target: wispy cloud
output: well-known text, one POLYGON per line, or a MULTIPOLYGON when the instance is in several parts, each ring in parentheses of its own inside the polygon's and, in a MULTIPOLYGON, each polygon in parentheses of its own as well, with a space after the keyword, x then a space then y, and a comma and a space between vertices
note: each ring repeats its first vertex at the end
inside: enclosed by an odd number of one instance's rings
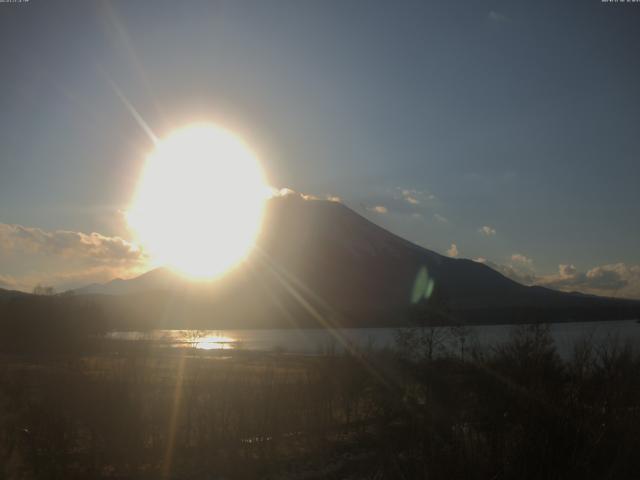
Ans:
POLYGON ((421 203, 420 202, 416 197, 418 192, 414 190, 408 190, 404 189, 406 190, 402 190, 402 195, 405 200, 409 203, 413 205, 417 205, 421 203))
POLYGON ((377 205, 370 208, 371 211, 381 214, 385 214, 389 212, 388 211, 387 207, 381 205, 377 205))
POLYGON ((425 190, 421 190, 412 188, 396 187, 391 189, 379 190, 362 198, 360 202, 366 210, 373 211, 378 206, 383 206, 388 214, 406 215, 421 219, 430 218, 433 214, 433 209, 438 205, 434 195, 425 190))
POLYGON ((475 261, 486 264, 488 266, 501 273, 508 278, 525 285, 531 285, 537 282, 537 277, 533 269, 533 260, 523 254, 513 253, 505 263, 496 263, 482 257, 476 258, 475 261))
POLYGON ((279 197, 296 196, 301 198, 305 200, 324 200, 333 202, 342 203, 342 198, 336 195, 327 193, 318 195, 314 194, 307 194, 296 191, 287 187, 279 189, 271 189, 271 197, 279 197))
POLYGON ((523 254, 519 253, 513 253, 510 258, 513 263, 531 268, 533 267, 533 259, 530 258, 523 254))
POLYGON ((448 219, 445 217, 435 212, 434 217, 438 222, 446 224, 450 223, 448 219))
POLYGON ((424 190, 403 188, 399 188, 400 194, 402 199, 408 203, 412 205, 418 205, 428 203, 436 200, 436 196, 424 190))
POLYGON ((484 225, 478 229, 478 232, 482 235, 486 237, 488 237, 495 236, 497 232, 494 228, 486 225, 484 225))
POLYGON ((508 22, 511 20, 507 15, 497 11, 491 10, 488 14, 488 19, 494 22, 501 23, 508 22))

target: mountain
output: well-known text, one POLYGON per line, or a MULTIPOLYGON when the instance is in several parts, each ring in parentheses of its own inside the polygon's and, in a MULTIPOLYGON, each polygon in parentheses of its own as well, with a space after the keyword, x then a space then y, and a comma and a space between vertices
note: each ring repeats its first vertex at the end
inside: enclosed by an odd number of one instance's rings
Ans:
POLYGON ((12 290, 2 289, 0 287, 0 301, 4 301, 16 298, 26 297, 30 295, 30 294, 24 292, 12 290))
POLYGON ((95 283, 72 291, 78 295, 89 295, 93 294, 104 295, 122 295, 157 290, 165 290, 173 288, 180 279, 168 269, 164 268, 158 268, 131 279, 122 279, 118 278, 103 284, 95 283))
POLYGON ((235 326, 264 327, 300 325, 309 326, 325 325, 366 326, 398 325, 417 320, 437 322, 491 323, 504 322, 635 317, 640 314, 640 302, 560 292, 541 287, 521 285, 483 264, 469 260, 446 257, 406 241, 362 217, 341 203, 304 199, 294 194, 270 200, 265 215, 263 230, 253 253, 242 265, 212 284, 193 284, 164 269, 155 270, 130 280, 115 280, 103 285, 92 285, 76 292, 82 294, 109 294, 117 297, 108 302, 111 309, 117 304, 119 318, 166 326, 185 325, 211 328, 235 326))

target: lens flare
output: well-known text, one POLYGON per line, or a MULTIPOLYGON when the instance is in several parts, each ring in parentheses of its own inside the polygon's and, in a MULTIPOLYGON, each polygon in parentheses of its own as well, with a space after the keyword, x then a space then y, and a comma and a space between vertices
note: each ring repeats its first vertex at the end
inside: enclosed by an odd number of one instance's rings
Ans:
POLYGON ((428 300, 432 295, 435 284, 434 279, 430 277, 426 267, 421 266, 417 274, 414 283, 411 295, 411 303, 414 304, 419 303, 423 299, 428 300))

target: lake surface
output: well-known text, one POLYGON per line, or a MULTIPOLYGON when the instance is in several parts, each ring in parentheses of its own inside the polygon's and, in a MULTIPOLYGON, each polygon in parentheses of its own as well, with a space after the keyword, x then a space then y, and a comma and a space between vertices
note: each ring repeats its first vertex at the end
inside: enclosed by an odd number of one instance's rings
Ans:
MULTIPOLYGON (((347 328, 338 330, 310 329, 214 330, 156 330, 148 332, 110 332, 108 338, 124 340, 145 340, 179 348, 193 348, 205 350, 227 350, 238 349, 260 351, 275 351, 304 354, 323 354, 343 351, 352 346, 359 348, 389 348, 394 347, 398 328, 347 328)), ((576 342, 589 338, 596 342, 613 342, 628 343, 635 348, 640 347, 640 324, 633 320, 620 321, 555 323, 551 325, 551 333, 561 356, 568 356, 576 342)), ((507 341, 514 325, 487 325, 481 326, 465 327, 465 346, 478 345, 482 347, 494 346, 507 341)), ((445 349, 459 348, 455 335, 449 327, 440 327, 436 329, 445 349)))

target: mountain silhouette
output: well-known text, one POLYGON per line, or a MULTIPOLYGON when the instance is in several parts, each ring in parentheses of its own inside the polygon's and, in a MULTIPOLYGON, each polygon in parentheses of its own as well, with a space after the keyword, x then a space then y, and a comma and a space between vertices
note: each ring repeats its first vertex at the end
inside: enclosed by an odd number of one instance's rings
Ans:
POLYGON ((604 319, 636 317, 640 311, 640 302, 561 292, 537 286, 524 286, 506 277, 484 264, 470 260, 449 258, 414 244, 374 224, 341 203, 308 199, 293 194, 268 201, 262 232, 252 253, 240 266, 212 283, 193 283, 166 269, 157 269, 130 280, 117 279, 102 285, 93 285, 77 290, 76 294, 91 295, 111 309, 117 308, 119 316, 162 326, 236 327, 329 326, 390 326, 414 322, 451 323, 486 323, 604 319))

